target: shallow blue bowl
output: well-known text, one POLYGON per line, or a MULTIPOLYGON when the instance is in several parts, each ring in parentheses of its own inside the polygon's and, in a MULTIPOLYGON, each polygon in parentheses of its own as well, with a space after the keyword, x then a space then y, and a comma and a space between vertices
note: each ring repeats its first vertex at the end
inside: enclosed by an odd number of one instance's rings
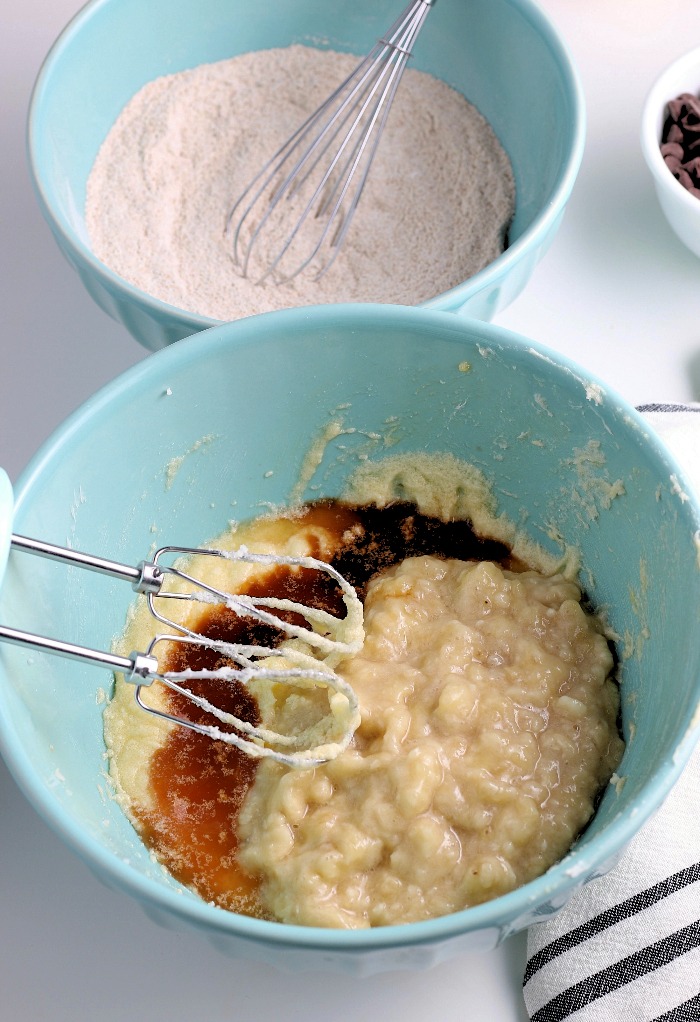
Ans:
MULTIPOLYGON (((340 4, 319 0, 270 0, 258 5, 243 0, 91 0, 67 27, 49 54, 37 80, 31 104, 28 131, 30 169, 40 206, 63 252, 96 302, 148 348, 155 350, 189 334, 215 325, 216 321, 170 306, 133 287, 108 269, 91 252, 84 221, 85 185, 100 145, 127 101, 147 82, 165 74, 250 51, 301 42, 317 45, 322 38, 333 48, 363 55, 394 19, 402 5, 395 0, 357 0, 340 4)), ((517 206, 507 251, 466 282, 425 302, 426 306, 489 320, 520 293, 556 232, 577 174, 583 151, 585 116, 581 88, 565 46, 533 0, 453 0, 438 4, 425 23, 413 59, 415 67, 432 72, 464 93, 491 123, 512 161, 516 178, 517 206)))
MULTIPOLYGON (((360 459, 414 450, 449 452, 479 466, 492 483, 501 510, 543 547, 560 552, 555 536, 581 550, 583 584, 621 638, 622 709, 627 748, 619 773, 626 782, 608 788, 593 823, 568 857, 537 880, 495 901, 433 921, 355 932, 302 928, 245 918, 213 907, 172 881, 153 862, 116 804, 105 797, 101 689, 109 689, 109 673, 0 644, 0 744, 13 774, 37 810, 107 883, 136 897, 154 919, 200 931, 224 951, 259 957, 288 968, 337 968, 359 973, 426 966, 465 950, 484 949, 559 908, 580 885, 605 870, 666 795, 689 755, 700 730, 700 569, 698 558, 700 507, 677 465, 633 408, 570 362, 510 332, 443 313, 389 306, 341 305, 274 312, 212 329, 153 355, 106 387, 68 420, 31 462, 16 488, 15 531, 134 564, 149 554, 153 543, 197 545, 221 532, 230 518, 241 519, 288 498, 311 444, 331 419, 340 415, 349 431, 328 445, 306 495, 336 495, 360 459), (609 501, 610 484, 621 481, 625 492, 609 501), (381 444, 389 420, 393 447, 381 444)), ((0 602, 0 622, 104 649, 122 628, 132 592, 118 582, 11 552, 0 602)))

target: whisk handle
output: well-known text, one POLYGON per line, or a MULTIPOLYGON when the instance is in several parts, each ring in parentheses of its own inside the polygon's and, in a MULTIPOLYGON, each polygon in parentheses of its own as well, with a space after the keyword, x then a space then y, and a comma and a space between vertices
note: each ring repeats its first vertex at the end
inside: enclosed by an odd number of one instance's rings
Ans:
POLYGON ((129 681, 140 684, 149 684, 158 672, 158 663, 155 657, 140 653, 132 653, 131 657, 125 657, 21 631, 0 625, 0 640, 42 652, 46 652, 66 658, 88 663, 123 673, 129 681))
POLYGON ((54 560, 84 568, 122 580, 130 582, 134 590, 141 593, 158 593, 162 583, 162 573, 158 566, 149 561, 142 561, 136 566, 131 566, 23 536, 12 534, 10 543, 13 548, 54 560))

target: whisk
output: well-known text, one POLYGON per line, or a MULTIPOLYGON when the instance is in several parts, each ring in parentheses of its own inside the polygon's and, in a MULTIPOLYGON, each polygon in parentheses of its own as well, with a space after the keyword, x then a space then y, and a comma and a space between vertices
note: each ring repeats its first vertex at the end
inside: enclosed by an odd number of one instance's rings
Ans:
POLYGON ((166 720, 237 747, 253 757, 270 757, 291 766, 314 766, 333 758, 347 747, 359 723, 358 703, 353 689, 332 669, 340 658, 358 651, 363 642, 362 605, 352 586, 329 564, 312 557, 291 557, 252 552, 243 546, 233 551, 166 546, 134 567, 15 534, 10 537, 10 547, 130 582, 135 592, 145 594, 153 617, 174 631, 155 636, 146 651, 126 657, 0 626, 0 640, 109 668, 134 684, 136 700, 143 709, 166 720), (290 600, 223 592, 168 561, 195 556, 224 558, 234 562, 315 570, 326 573, 339 588, 346 611, 344 618, 290 600), (228 713, 190 690, 192 680, 211 679, 249 686, 257 680, 301 689, 320 688, 326 691, 329 703, 327 717, 295 734, 281 734, 228 713), (223 641, 206 637, 163 615, 160 600, 192 600, 208 604, 221 604, 238 615, 278 629, 287 639, 300 640, 311 652, 287 642, 278 648, 223 641), (154 649, 163 642, 210 647, 234 664, 210 670, 160 671, 154 649), (235 730, 226 732, 216 725, 194 722, 148 704, 142 691, 157 680, 235 730), (300 615, 305 623, 296 624, 277 616, 276 611, 300 615), (166 588, 166 579, 178 580, 190 588, 183 591, 166 588), (275 659, 284 657, 284 663, 275 667, 275 659))
POLYGON ((335 259, 345 239, 362 194, 405 66, 427 15, 436 0, 413 0, 358 66, 280 148, 251 181, 232 208, 225 228, 231 239, 234 266, 239 274, 261 283, 268 279, 277 284, 287 282, 308 269, 317 278, 326 272, 335 259))

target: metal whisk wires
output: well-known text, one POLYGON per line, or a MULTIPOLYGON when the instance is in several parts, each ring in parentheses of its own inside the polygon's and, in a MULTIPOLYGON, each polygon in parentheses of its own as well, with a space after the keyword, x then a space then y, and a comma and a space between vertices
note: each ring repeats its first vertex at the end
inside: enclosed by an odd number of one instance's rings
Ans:
POLYGON ((291 766, 313 766, 337 756, 349 743, 361 719, 355 692, 334 669, 340 658, 358 651, 364 641, 362 604, 353 587, 332 565, 311 557, 295 557, 253 552, 242 546, 232 551, 174 546, 161 547, 152 558, 131 566, 23 536, 11 535, 11 548, 130 582, 136 592, 145 595, 152 616, 172 631, 154 636, 146 652, 134 652, 127 657, 21 631, 0 625, 0 640, 112 669, 135 686, 136 701, 143 709, 166 720, 234 746, 255 757, 267 756, 291 766), (326 574, 342 599, 346 615, 340 616, 292 600, 224 591, 183 570, 179 558, 222 558, 230 562, 320 572, 326 574), (213 682, 221 693, 232 684, 254 689, 256 684, 283 686, 299 695, 314 690, 326 695, 328 710, 301 730, 283 734, 228 712, 194 690, 198 681, 213 682), (180 619, 167 617, 164 613, 165 600, 186 601, 222 606, 239 618, 249 618, 278 632, 280 645, 247 644, 216 639, 198 633, 180 619), (225 665, 209 669, 161 670, 155 650, 162 643, 166 649, 178 645, 211 649, 225 665), (210 716, 204 722, 173 714, 142 694, 155 680, 210 716))
POLYGON ((436 0, 413 0, 358 66, 280 148, 252 180, 231 209, 225 229, 230 238, 234 266, 239 275, 261 282, 285 283, 307 270, 316 280, 329 269, 342 246, 361 197, 404 70, 426 16, 436 0))

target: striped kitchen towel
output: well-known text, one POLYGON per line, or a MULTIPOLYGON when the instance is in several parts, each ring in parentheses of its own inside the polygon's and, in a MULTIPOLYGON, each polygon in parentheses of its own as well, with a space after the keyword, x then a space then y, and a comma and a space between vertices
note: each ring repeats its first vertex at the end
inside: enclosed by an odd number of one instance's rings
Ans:
MULTIPOLYGON (((700 1022, 700 745, 662 807, 633 840, 613 872, 586 885, 557 916, 529 929, 523 990, 530 1022, 700 1022)), ((673 453, 700 494, 700 404, 694 405, 649 405, 639 408, 673 453)))

